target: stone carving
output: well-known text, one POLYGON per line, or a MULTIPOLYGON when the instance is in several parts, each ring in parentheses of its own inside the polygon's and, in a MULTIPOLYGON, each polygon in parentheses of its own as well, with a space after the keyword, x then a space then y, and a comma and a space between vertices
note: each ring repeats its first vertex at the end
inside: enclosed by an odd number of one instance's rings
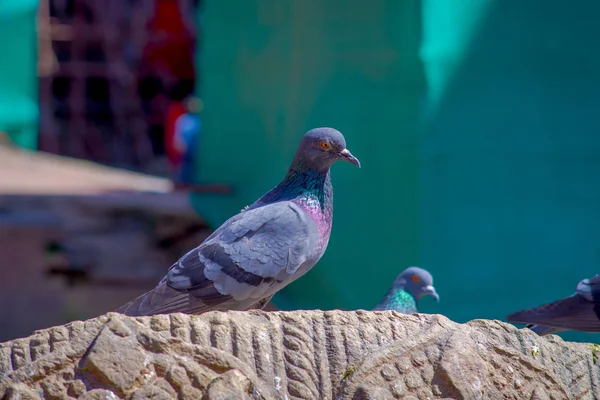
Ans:
POLYGON ((0 344, 0 399, 206 399, 307 399, 356 400, 365 399, 600 399, 599 368, 595 363, 594 347, 590 344, 568 343, 555 336, 543 338, 498 321, 476 320, 466 324, 457 324, 442 316, 421 314, 405 315, 390 311, 311 311, 277 312, 250 311, 246 312, 213 312, 197 316, 178 314, 133 318, 111 313, 85 322, 77 321, 69 324, 35 332, 32 336, 0 344))

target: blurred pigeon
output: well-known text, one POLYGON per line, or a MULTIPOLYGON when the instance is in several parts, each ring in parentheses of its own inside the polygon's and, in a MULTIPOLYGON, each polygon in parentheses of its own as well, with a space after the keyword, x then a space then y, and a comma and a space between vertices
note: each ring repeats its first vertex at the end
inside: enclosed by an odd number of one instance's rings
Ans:
POLYGON ((414 267, 409 267, 402 272, 395 280, 387 294, 384 298, 373 310, 394 310, 399 312, 408 314, 418 312, 418 303, 421 298, 426 295, 431 296, 439 302, 439 297, 433 285, 433 279, 430 273, 422 268, 414 267))
POLYGON ((569 297, 554 302, 517 312, 508 316, 507 320, 511 322, 529 324, 526 327, 531 329, 540 335, 544 335, 567 330, 573 330, 589 332, 600 332, 600 274, 591 278, 582 280, 577 286, 575 293, 569 297))
POLYGON ((344 160, 360 167, 360 161, 346 149, 345 139, 341 133, 331 128, 317 128, 306 133, 301 140, 290 167, 283 181, 255 202, 225 222, 200 245, 186 254, 170 268, 167 274, 153 289, 115 311, 132 316, 163 314, 177 312, 196 314, 212 310, 244 310, 264 307, 275 293, 310 270, 322 256, 327 246, 332 226, 333 192, 330 177, 330 167, 335 161, 344 160))

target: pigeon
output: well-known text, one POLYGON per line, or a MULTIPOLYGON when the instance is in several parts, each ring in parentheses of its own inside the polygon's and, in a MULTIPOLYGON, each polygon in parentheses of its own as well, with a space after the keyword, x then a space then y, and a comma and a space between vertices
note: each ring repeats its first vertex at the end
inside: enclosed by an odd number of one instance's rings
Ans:
POLYGON ((422 268, 414 267, 409 267, 402 272, 395 280, 387 294, 383 299, 373 310, 393 310, 407 314, 418 312, 418 302, 424 296, 429 295, 439 302, 439 297, 433 285, 433 279, 430 273, 422 268))
POLYGON ((591 278, 582 280, 577 286, 576 292, 569 297, 550 303, 517 312, 512 314, 507 317, 507 321, 518 323, 528 324, 526 327, 531 329, 539 335, 545 335, 569 330, 573 330, 589 332, 600 332, 600 274, 591 278))
POLYGON ((237 310, 262 309, 277 292, 306 273, 319 261, 327 247, 332 227, 333 207, 333 191, 330 178, 330 166, 338 160, 350 162, 360 168, 360 161, 347 149, 344 136, 337 130, 330 128, 316 128, 307 132, 302 138, 286 175, 281 183, 225 222, 198 246, 187 253, 171 266, 166 275, 155 288, 116 310, 128 316, 141 316, 179 312, 190 314, 197 314, 213 310, 237 310))

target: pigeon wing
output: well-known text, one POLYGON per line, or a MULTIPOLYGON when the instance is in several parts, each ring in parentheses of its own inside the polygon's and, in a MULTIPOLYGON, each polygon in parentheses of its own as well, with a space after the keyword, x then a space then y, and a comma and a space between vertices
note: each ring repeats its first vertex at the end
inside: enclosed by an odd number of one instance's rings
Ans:
POLYGON ((598 316, 598 305, 590 301, 579 295, 576 294, 570 297, 540 306, 528 309, 514 313, 508 316, 507 320, 511 322, 540 325, 544 327, 560 328, 564 330, 577 330, 591 332, 600 332, 600 320, 598 316))
POLYGON ((298 205, 289 201, 283 201, 247 210, 229 219, 198 247, 189 252, 173 265, 155 289, 141 296, 117 311, 130 315, 147 315, 176 312, 199 313, 212 309, 232 308, 233 303, 237 309, 249 308, 264 298, 270 296, 293 280, 295 272, 310 258, 318 236, 316 224, 298 205))

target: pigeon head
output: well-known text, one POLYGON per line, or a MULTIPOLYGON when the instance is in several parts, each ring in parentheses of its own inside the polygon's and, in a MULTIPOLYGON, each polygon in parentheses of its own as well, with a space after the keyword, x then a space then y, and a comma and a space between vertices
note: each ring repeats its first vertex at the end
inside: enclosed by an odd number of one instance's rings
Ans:
POLYGON ((432 297, 439 302, 439 297, 433 285, 433 279, 430 273, 422 268, 414 267, 409 267, 398 276, 394 282, 393 288, 403 289, 410 293, 417 301, 422 297, 427 295, 432 297))
POLYGON ((576 290, 579 295, 584 297, 589 301, 600 302, 600 275, 597 275, 592 278, 586 279, 579 282, 576 290))
POLYGON ((355 157, 351 153, 347 148, 344 136, 338 131, 332 128, 316 128, 307 132, 302 138, 294 157, 293 165, 306 169, 312 169, 320 171, 327 171, 333 163, 339 160, 350 162, 360 168, 360 161, 355 157))

